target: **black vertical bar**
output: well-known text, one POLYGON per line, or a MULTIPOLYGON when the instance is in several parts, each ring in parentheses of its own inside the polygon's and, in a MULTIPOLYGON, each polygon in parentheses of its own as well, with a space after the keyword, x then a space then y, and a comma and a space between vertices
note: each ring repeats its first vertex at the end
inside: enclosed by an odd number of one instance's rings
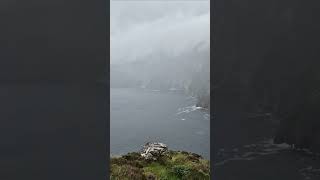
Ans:
POLYGON ((1 36, 0 47, 0 179, 7 180, 15 179, 70 180, 106 179, 108 171, 109 143, 109 26, 109 1, 103 0, 84 1, 80 0, 52 0, 8 1, 0 1, 0 32, 1 36))

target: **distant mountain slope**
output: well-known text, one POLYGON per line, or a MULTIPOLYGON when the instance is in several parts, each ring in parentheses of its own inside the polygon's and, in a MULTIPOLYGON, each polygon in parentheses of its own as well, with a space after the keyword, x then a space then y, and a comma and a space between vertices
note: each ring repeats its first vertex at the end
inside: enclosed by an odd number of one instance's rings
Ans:
POLYGON ((191 51, 177 56, 172 56, 162 53, 154 54, 130 63, 122 64, 117 64, 111 65, 111 87, 144 87, 154 89, 163 89, 167 90, 173 88, 183 90, 188 94, 196 97, 202 101, 198 104, 209 108, 210 96, 210 53, 208 48, 204 49, 200 49, 202 44, 201 43, 191 51))

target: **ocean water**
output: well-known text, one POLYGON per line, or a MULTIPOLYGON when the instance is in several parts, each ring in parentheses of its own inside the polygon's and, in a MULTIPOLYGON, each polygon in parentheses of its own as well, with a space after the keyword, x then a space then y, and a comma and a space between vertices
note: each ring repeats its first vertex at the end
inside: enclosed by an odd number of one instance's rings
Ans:
POLYGON ((110 122, 110 151, 111 155, 119 155, 134 151, 139 151, 142 145, 150 141, 157 141, 162 142, 168 145, 169 149, 190 151, 201 155, 206 158, 210 159, 210 117, 207 111, 195 106, 196 102, 195 98, 187 96, 181 92, 177 91, 165 91, 141 89, 121 88, 111 88, 110 93, 110 111, 111 115, 110 122))

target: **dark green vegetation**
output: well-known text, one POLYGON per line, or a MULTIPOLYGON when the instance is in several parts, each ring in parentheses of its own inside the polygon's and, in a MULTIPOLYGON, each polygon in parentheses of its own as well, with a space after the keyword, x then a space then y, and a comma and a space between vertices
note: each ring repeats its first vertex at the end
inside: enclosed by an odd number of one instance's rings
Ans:
POLYGON ((209 161, 204 159, 200 156, 196 154, 192 153, 176 151, 169 151, 166 155, 162 156, 156 161, 149 160, 145 160, 140 154, 135 152, 119 157, 112 157, 110 161, 110 167, 111 165, 110 174, 111 174, 110 179, 113 180, 148 180, 146 179, 155 180, 210 180, 210 168, 209 161))

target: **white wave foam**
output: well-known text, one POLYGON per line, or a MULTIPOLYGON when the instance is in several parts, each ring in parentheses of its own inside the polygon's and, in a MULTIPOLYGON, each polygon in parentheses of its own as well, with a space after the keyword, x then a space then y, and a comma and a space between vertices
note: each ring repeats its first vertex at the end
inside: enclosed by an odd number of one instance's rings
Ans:
POLYGON ((185 107, 183 108, 179 108, 178 111, 177 115, 184 113, 189 113, 194 111, 204 109, 202 107, 198 107, 194 105, 192 106, 185 107))

